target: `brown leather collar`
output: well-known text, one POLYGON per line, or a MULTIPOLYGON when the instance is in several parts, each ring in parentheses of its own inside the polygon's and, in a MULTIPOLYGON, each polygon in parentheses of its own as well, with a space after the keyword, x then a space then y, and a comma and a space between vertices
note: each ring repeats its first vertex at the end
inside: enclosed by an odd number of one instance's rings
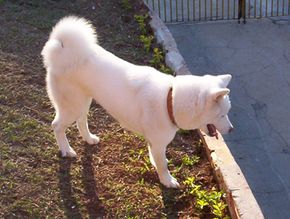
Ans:
POLYGON ((173 101, 172 103, 173 99, 172 92, 173 88, 171 86, 168 92, 167 99, 167 109, 169 117, 172 123, 177 126, 174 116, 173 111, 173 101))

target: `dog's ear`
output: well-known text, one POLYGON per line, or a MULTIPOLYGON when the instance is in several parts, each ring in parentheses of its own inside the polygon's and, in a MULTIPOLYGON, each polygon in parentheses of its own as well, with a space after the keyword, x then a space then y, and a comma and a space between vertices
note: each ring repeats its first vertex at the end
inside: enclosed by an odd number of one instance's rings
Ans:
POLYGON ((221 89, 216 89, 211 92, 211 98, 212 100, 217 102, 217 101, 230 93, 230 90, 227 88, 219 88, 221 89))
POLYGON ((232 78, 233 77, 229 74, 225 74, 223 75, 219 75, 218 77, 221 81, 221 87, 222 87, 226 88, 230 82, 232 78))

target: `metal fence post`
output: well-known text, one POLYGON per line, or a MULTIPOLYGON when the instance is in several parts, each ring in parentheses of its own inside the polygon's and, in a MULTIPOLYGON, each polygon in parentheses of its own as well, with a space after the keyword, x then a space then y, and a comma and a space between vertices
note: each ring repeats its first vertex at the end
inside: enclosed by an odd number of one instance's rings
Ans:
POLYGON ((243 18, 243 22, 245 25, 246 21, 246 0, 239 0, 238 9, 238 23, 240 23, 240 19, 243 18))

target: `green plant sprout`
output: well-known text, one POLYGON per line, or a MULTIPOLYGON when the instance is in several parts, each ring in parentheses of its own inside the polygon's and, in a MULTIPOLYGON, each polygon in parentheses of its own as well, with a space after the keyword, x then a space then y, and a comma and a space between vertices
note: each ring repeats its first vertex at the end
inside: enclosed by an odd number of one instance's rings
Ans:
POLYGON ((193 155, 190 157, 187 155, 185 155, 182 159, 182 163, 183 165, 191 167, 192 166, 198 163, 200 159, 201 158, 195 155, 193 155))
POLYGON ((208 207, 213 215, 214 215, 219 219, 229 219, 229 217, 224 217, 225 210, 227 206, 224 202, 222 198, 226 197, 225 196, 225 193, 221 191, 219 192, 214 189, 211 191, 209 191, 201 189, 201 185, 196 184, 195 181, 195 177, 188 177, 183 182, 187 189, 186 188, 186 193, 188 193, 196 197, 195 204, 196 208, 202 211, 206 207, 208 207))
POLYGON ((135 15, 134 18, 137 22, 139 24, 139 28, 142 35, 145 35, 147 32, 146 26, 146 22, 145 22, 149 15, 147 14, 143 15, 135 15))
POLYGON ((159 67, 162 62, 164 61, 164 57, 163 52, 158 49, 160 48, 154 48, 153 51, 153 57, 151 61, 150 59, 150 64, 151 64, 155 67, 159 67))
POLYGON ((132 5, 131 7, 129 0, 123 0, 121 1, 122 7, 126 10, 131 10, 132 9, 132 5))
POLYGON ((143 44, 144 48, 147 54, 148 53, 149 53, 153 39, 154 39, 154 36, 150 35, 149 36, 143 35, 141 35, 140 38, 140 40, 143 44))

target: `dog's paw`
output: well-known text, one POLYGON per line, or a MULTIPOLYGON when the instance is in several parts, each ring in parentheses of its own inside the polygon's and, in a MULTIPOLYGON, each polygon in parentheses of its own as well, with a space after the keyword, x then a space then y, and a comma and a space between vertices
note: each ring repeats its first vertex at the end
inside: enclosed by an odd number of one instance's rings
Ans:
POLYGON ((61 156, 64 157, 76 157, 77 155, 77 154, 70 146, 69 148, 61 150, 61 156))
POLYGON ((87 140, 86 138, 87 143, 91 145, 98 144, 100 140, 99 137, 95 136, 97 135, 90 134, 90 136, 87 140))
POLYGON ((179 188, 180 186, 180 185, 174 177, 172 177, 169 173, 167 176, 160 178, 161 183, 166 187, 169 188, 179 188))

